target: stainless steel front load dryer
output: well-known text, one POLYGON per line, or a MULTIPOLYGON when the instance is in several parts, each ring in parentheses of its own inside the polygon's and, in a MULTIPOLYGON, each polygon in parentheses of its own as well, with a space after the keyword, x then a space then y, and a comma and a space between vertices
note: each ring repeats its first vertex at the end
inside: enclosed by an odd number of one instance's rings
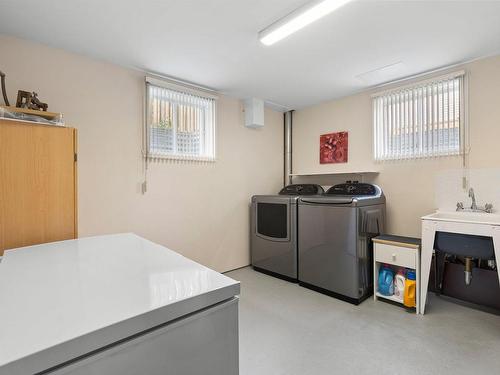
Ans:
POLYGON ((348 182, 348 183, 333 186, 322 197, 300 197, 298 206, 299 270, 298 277, 300 285, 325 293, 352 303, 358 304, 372 293, 373 283, 373 270, 372 245, 371 238, 384 231, 385 219, 385 197, 378 186, 369 184, 348 182))
POLYGON ((278 195, 257 195, 252 197, 251 212, 251 263, 256 270, 292 281, 297 281, 297 204, 299 196, 313 196, 324 192, 321 186, 312 184, 297 184, 287 186, 280 191, 278 195))

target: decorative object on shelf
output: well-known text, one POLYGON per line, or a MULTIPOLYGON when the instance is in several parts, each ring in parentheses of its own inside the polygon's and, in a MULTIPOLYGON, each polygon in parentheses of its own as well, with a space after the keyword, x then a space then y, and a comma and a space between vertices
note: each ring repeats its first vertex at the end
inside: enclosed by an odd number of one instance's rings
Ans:
POLYGON ((31 92, 20 90, 18 90, 16 105, 17 108, 25 108, 33 110, 47 111, 49 104, 41 102, 38 98, 38 94, 35 92, 31 92))
POLYGON ((31 93, 26 91, 18 90, 17 98, 16 103, 16 107, 19 108, 28 108, 29 110, 29 106, 28 105, 31 101, 32 94, 31 93))
POLYGON ((10 106, 7 95, 6 90, 5 84, 5 80, 6 74, 1 71, 0 70, 1 87, 4 101, 6 106, 10 106))
POLYGON ((320 164, 335 163, 346 163, 348 160, 348 132, 344 131, 343 132, 339 132, 321 135, 320 138, 320 164))

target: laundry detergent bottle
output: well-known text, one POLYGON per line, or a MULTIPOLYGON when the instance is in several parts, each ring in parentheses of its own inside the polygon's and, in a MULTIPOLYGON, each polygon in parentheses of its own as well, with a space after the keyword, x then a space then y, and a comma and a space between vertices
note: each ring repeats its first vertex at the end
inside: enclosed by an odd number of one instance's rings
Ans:
POLYGON ((378 280, 378 291, 383 295, 390 296, 394 294, 394 272, 390 267, 386 265, 382 265, 379 271, 378 280))
POLYGON ((404 298, 405 282, 406 280, 405 275, 405 271, 403 268, 399 269, 395 277, 394 278, 394 295, 399 301, 403 302, 404 298))
POLYGON ((403 302, 406 307, 415 307, 416 305, 416 276, 415 271, 411 270, 410 269, 407 273, 405 283, 404 294, 404 298, 403 302))

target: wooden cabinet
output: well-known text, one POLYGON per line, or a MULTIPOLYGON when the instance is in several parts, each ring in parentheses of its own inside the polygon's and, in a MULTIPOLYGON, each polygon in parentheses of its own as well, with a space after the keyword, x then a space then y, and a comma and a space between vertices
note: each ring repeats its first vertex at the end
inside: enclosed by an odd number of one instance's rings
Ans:
POLYGON ((4 250, 29 245, 73 238, 77 238, 77 165, 76 160, 77 144, 76 129, 0 119, 0 257, 4 250))

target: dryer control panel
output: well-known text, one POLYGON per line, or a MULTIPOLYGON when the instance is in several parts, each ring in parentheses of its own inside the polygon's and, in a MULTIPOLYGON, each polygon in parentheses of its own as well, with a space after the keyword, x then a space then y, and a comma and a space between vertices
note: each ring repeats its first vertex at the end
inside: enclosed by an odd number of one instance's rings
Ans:
POLYGON ((279 193, 279 195, 315 195, 324 193, 324 189, 320 185, 314 184, 293 184, 284 187, 279 193))

